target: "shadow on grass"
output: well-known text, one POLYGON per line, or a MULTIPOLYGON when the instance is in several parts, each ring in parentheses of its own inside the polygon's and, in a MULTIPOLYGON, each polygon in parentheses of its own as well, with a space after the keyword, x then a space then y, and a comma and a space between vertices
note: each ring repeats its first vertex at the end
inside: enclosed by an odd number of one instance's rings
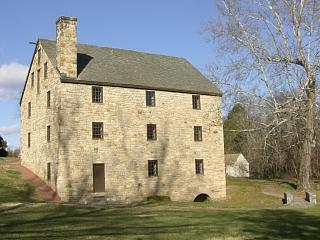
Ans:
POLYGON ((320 214, 319 207, 316 209, 317 213, 315 216, 314 214, 310 215, 303 211, 299 210, 266 210, 253 212, 248 216, 242 218, 241 221, 245 223, 246 227, 244 230, 244 232, 254 236, 254 239, 318 239, 320 235, 320 217, 319 219, 320 214))
POLYGON ((278 179, 280 180, 276 179, 276 180, 274 179, 270 181, 275 182, 279 184, 280 186, 288 188, 293 190, 297 190, 298 185, 296 180, 286 180, 278 179))
POLYGON ((0 203, 15 202, 33 202, 35 201, 34 196, 35 198, 35 191, 34 187, 27 183, 24 184, 20 186, 13 186, 6 182, 8 181, 1 180, 3 181, 0 184, 0 203))
POLYGON ((0 221, 0 234, 6 239, 50 239, 65 239, 67 235, 69 239, 103 239, 103 237, 118 239, 157 239, 161 238, 174 239, 203 239, 213 237, 243 237, 257 239, 318 239, 320 234, 320 207, 296 210, 271 210, 237 211, 215 211, 204 209, 185 209, 151 206, 124 208, 88 208, 60 205, 44 205, 35 207, 21 207, 1 214, 0 221))

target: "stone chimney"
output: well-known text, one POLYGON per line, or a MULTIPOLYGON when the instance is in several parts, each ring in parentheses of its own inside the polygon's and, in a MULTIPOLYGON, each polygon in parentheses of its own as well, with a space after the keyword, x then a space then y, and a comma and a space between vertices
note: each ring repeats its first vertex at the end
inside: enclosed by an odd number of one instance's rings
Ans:
POLYGON ((61 16, 56 22, 56 56, 57 66, 60 73, 63 78, 70 78, 77 79, 77 18, 71 17, 61 16))

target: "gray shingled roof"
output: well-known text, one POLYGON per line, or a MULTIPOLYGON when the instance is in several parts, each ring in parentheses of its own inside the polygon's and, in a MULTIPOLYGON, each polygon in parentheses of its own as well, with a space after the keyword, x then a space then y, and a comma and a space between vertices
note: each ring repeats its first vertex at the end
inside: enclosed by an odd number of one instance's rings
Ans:
MULTIPOLYGON (((77 82, 87 84, 96 84, 129 87, 133 87, 149 89, 155 89, 182 92, 186 92, 213 95, 221 95, 221 92, 206 78, 186 60, 182 58, 160 55, 120 49, 81 44, 78 44, 78 77, 77 82)), ((56 42, 51 40, 41 39, 40 41, 51 62, 56 66, 56 42)))

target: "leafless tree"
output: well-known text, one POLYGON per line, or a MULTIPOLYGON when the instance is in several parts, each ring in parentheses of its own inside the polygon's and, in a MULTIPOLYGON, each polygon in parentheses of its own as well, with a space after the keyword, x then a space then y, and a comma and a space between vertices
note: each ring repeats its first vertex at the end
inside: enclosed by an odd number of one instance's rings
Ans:
POLYGON ((266 153, 268 148, 274 149, 274 153, 277 153, 280 139, 271 138, 276 134, 281 135, 283 140, 287 138, 295 139, 286 150, 298 149, 299 155, 299 188, 306 190, 311 188, 310 180, 311 172, 311 158, 315 143, 315 133, 314 129, 318 88, 317 84, 320 65, 320 0, 220 0, 217 6, 219 16, 209 22, 206 26, 206 31, 217 48, 217 55, 212 72, 214 79, 220 83, 227 92, 232 93, 232 97, 243 98, 250 107, 249 109, 259 115, 257 119, 256 128, 251 131, 263 129, 265 136, 264 148, 266 153))

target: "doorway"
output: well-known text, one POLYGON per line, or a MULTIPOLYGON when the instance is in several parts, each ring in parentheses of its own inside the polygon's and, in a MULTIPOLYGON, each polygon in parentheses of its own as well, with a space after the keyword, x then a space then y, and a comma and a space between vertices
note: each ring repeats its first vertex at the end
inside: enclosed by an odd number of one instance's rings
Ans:
POLYGON ((93 164, 93 191, 96 192, 105 192, 105 169, 104 164, 93 164))

